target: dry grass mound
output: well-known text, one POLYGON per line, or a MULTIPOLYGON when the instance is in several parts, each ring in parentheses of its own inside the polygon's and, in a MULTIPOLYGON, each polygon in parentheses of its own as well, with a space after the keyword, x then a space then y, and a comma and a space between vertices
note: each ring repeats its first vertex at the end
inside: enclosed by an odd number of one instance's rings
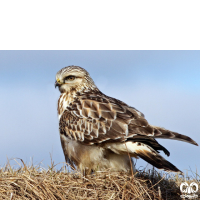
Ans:
MULTIPOLYGON (((159 173, 154 170, 150 170, 147 172, 143 171, 139 171, 135 174, 122 173, 116 172, 110 172, 109 170, 92 174, 85 177, 79 172, 75 170, 70 172, 66 166, 66 165, 60 170, 56 170, 53 163, 47 170, 43 169, 39 166, 26 166, 22 160, 23 165, 17 169, 12 168, 9 163, 4 167, 0 169, 0 199, 19 200, 28 200, 32 199, 43 200, 49 199, 55 200, 76 199, 95 199, 107 200, 110 199, 121 199, 125 200, 134 199, 140 200, 153 199, 180 199, 180 184, 186 180, 176 175, 172 175, 159 173)), ((198 183, 200 188, 199 180, 193 178, 190 182, 194 181, 198 183)))

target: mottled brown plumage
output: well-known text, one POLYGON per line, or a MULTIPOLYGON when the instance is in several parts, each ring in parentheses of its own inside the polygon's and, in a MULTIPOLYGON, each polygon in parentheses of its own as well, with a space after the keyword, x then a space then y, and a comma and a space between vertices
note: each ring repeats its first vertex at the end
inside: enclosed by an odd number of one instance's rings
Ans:
POLYGON ((198 144, 189 137, 170 131, 160 127, 149 125, 143 114, 136 109, 127 105, 123 102, 114 98, 105 95, 97 88, 87 71, 80 67, 76 66, 71 66, 61 69, 56 76, 56 86, 58 86, 61 93, 58 103, 59 127, 62 147, 67 161, 76 165, 79 169, 89 171, 99 169, 112 168, 116 170, 121 170, 126 171, 130 170, 130 162, 128 162, 128 154, 132 157, 140 157, 158 168, 168 171, 180 172, 177 168, 166 160, 159 154, 159 150, 163 150, 168 157, 170 152, 157 142, 154 138, 163 138, 181 140, 196 145, 198 144))

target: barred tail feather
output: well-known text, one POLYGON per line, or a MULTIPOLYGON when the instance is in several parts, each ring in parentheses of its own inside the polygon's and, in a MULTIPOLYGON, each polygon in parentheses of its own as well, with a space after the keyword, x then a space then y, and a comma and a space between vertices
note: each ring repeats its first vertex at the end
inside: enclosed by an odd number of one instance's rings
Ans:
POLYGON ((197 146, 199 145, 193 140, 189 137, 175 132, 170 131, 166 129, 159 127, 152 126, 155 128, 154 133, 154 138, 170 139, 182 141, 190 143, 197 146))

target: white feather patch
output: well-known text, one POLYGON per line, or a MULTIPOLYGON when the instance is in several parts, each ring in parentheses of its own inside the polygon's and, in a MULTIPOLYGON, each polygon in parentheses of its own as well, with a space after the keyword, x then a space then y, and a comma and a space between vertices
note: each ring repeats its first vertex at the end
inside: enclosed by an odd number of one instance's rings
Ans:
POLYGON ((129 141, 125 143, 108 143, 104 146, 107 148, 118 154, 127 153, 127 152, 131 154, 133 154, 137 153, 138 150, 149 151, 147 152, 152 152, 152 150, 146 145, 142 143, 141 142, 139 146, 139 142, 133 142, 129 141))

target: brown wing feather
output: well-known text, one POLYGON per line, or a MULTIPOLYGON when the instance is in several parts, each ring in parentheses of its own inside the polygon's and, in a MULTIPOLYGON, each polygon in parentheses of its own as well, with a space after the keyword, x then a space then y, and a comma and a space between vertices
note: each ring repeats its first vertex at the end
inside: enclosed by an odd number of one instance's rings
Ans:
POLYGON ((80 101, 76 100, 70 107, 66 109, 60 119, 60 133, 65 135, 69 137, 74 139, 82 142, 86 144, 90 144, 99 143, 106 141, 111 140, 125 141, 126 140, 125 136, 128 137, 128 125, 132 119, 133 116, 131 112, 122 106, 123 105, 114 104, 114 101, 110 102, 106 97, 102 97, 95 96, 95 100, 93 95, 81 98, 80 97, 80 101), (80 133, 84 133, 84 140, 80 137, 80 133), (75 134, 78 130, 79 134, 75 134))
POLYGON ((90 93, 80 96, 64 111, 60 120, 60 133, 65 135, 76 140, 86 144, 90 144, 101 143, 107 141, 125 141, 129 138, 135 139, 134 138, 139 135, 140 139, 143 135, 147 141, 149 137, 152 138, 166 138, 180 140, 193 144, 198 145, 191 138, 162 128, 149 125, 143 114, 134 108, 129 106, 123 102, 113 98, 107 96, 102 94, 88 94, 90 93))

